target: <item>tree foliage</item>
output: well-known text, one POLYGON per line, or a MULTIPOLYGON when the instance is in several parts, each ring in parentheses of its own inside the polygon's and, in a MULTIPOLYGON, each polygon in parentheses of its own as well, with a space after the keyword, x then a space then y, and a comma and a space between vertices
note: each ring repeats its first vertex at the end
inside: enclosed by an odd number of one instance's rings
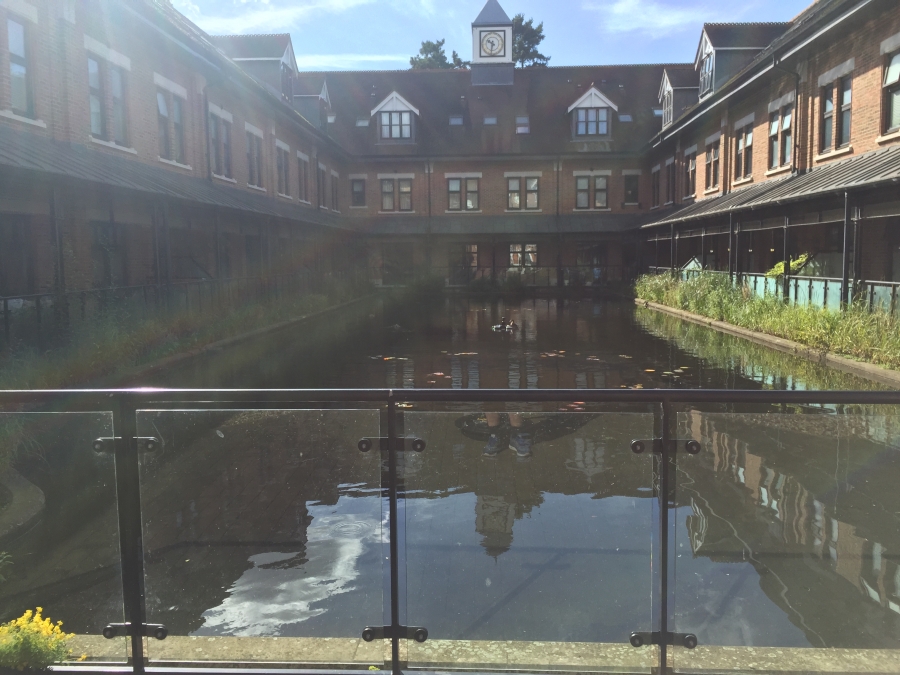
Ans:
POLYGON ((525 21, 524 14, 517 14, 513 19, 513 60, 521 67, 546 67, 551 59, 543 54, 537 49, 545 38, 543 30, 543 21, 535 27, 533 18, 525 21))
POLYGON ((459 69, 468 68, 470 63, 462 60, 456 51, 452 52, 451 59, 448 60, 444 47, 446 40, 442 39, 437 41, 423 41, 418 55, 410 58, 410 64, 412 69, 434 70, 435 69, 459 69))

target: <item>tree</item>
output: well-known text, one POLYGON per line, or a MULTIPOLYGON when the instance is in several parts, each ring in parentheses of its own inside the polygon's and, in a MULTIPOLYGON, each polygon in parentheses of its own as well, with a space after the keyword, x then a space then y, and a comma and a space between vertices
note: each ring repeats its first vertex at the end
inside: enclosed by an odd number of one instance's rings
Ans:
POLYGON ((523 14, 517 14, 513 19, 513 60, 521 67, 547 67, 550 58, 540 53, 537 48, 545 38, 543 31, 543 21, 535 27, 532 19, 525 21, 523 14))
POLYGON ((445 39, 435 41, 423 41, 418 55, 411 58, 410 63, 412 69, 461 69, 469 67, 470 63, 462 60, 456 51, 452 52, 452 61, 448 60, 446 53, 444 49, 445 39))

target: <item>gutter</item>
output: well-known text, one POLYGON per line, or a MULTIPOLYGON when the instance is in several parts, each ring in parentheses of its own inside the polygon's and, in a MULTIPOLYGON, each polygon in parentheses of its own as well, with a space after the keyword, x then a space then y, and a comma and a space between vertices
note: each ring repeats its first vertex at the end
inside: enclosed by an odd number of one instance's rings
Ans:
MULTIPOLYGON (((766 67, 741 84, 713 102, 709 106, 698 111, 688 119, 670 127, 668 135, 661 133, 651 141, 651 146, 656 147, 665 140, 669 140, 672 136, 714 109, 720 104, 739 92, 764 75, 775 69, 774 61, 766 67)), ((811 35, 783 53, 780 57, 774 57, 779 63, 792 56, 874 1, 872 0, 861 0, 856 6, 846 11, 811 35)))

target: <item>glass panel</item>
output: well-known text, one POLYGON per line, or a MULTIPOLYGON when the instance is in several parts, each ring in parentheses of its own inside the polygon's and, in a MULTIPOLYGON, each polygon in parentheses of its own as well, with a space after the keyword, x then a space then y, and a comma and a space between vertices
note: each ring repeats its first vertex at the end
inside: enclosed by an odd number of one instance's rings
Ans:
POLYGON ((407 642, 410 669, 505 671, 649 672, 659 657, 655 647, 635 649, 628 644, 630 632, 651 625, 651 543, 653 528, 652 456, 631 453, 632 440, 653 437, 652 414, 602 414, 575 412, 480 413, 405 412, 405 434, 427 441, 425 452, 403 454, 406 570, 408 625, 426 627, 430 636, 426 643, 407 642))
POLYGON ((12 464, 0 480, 0 535, 3 539, 0 557, 0 611, 4 622, 21 616, 27 610, 43 609, 43 616, 62 623, 63 632, 76 634, 69 644, 72 661, 86 655, 86 661, 125 662, 128 649, 125 638, 106 640, 101 633, 106 624, 124 621, 114 453, 93 451, 94 440, 114 437, 111 412, 66 414, 0 413, 0 447, 12 464))
POLYGON ((892 56, 889 66, 886 70, 884 83, 886 86, 900 82, 900 52, 892 56))
POLYGON ((22 59, 26 59, 25 38, 25 30, 24 25, 10 19, 8 22, 8 49, 10 54, 18 57, 22 59))
POLYGON ((363 453, 357 450, 359 439, 379 437, 379 410, 213 410, 205 411, 138 411, 138 431, 162 439, 162 451, 141 456, 141 493, 144 523, 145 575, 148 621, 169 627, 169 638, 147 645, 152 662, 297 663, 315 665, 381 666, 384 656, 381 642, 364 643, 360 638, 364 626, 383 626, 381 463, 378 450, 363 453))
POLYGON ((900 128, 900 88, 898 90, 891 92, 889 96, 889 129, 895 129, 900 128))
POLYGON ((697 634, 700 647, 692 651, 676 646, 673 659, 676 672, 892 672, 900 660, 898 550, 900 546, 900 503, 896 487, 900 469, 900 417, 896 408, 845 411, 841 406, 780 406, 765 412, 729 413, 684 412, 678 415, 679 438, 700 441, 700 455, 678 454, 675 530, 675 577, 674 632, 697 634))

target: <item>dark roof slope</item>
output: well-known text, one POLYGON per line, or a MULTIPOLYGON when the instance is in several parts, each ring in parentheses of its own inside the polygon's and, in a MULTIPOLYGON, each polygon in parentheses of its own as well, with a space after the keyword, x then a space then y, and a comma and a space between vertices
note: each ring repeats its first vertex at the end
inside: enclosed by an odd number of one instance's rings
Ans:
POLYGON ((512 21, 500 5, 498 0, 488 0, 482 11, 473 23, 473 26, 481 26, 492 25, 496 26, 503 25, 511 25, 512 21))
POLYGON ((291 39, 289 34, 266 34, 264 35, 240 35, 210 36, 210 41, 230 58, 234 59, 253 58, 282 58, 287 49, 291 39))
POLYGON ((696 70, 693 65, 672 65, 665 68, 670 83, 674 89, 699 88, 699 74, 696 70))
POLYGON ((704 30, 714 48, 755 48, 761 50, 767 47, 770 43, 783 34, 792 26, 791 22, 773 22, 769 23, 712 23, 704 24, 704 30))
MULTIPOLYGON (((363 156, 456 156, 522 154, 549 155, 589 152, 636 153, 645 147, 647 140, 657 132, 659 120, 652 111, 658 105, 657 94, 665 65, 570 67, 516 69, 513 86, 472 86, 472 73, 468 70, 333 72, 327 74, 329 94, 337 122, 329 125, 329 135, 352 154, 363 156), (594 86, 617 106, 620 115, 630 115, 633 122, 621 122, 612 114, 612 138, 589 143, 572 141, 568 108, 594 86), (356 119, 369 119, 373 110, 394 91, 419 110, 415 145, 376 144, 377 124, 357 128, 356 119), (531 134, 516 135, 515 117, 530 116, 531 134), (449 126, 450 115, 463 115, 463 126, 449 126), (486 115, 498 117, 497 126, 484 126, 483 121, 486 115)), ((298 79, 305 88, 307 82, 321 83, 323 73, 300 73, 298 79)))

